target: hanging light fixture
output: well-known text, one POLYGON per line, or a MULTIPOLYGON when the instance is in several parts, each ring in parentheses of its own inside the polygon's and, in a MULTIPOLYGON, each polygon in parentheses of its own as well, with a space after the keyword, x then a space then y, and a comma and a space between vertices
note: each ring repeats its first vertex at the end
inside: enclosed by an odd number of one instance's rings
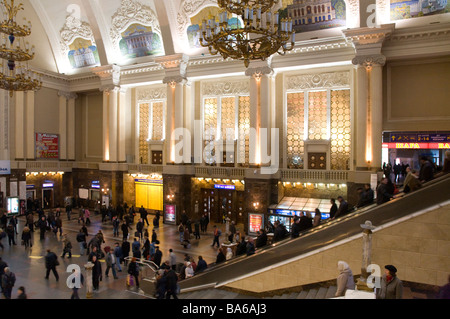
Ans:
POLYGON ((275 12, 274 7, 281 0, 218 0, 218 4, 221 10, 217 21, 214 16, 207 20, 203 20, 200 35, 200 44, 204 47, 208 47, 209 51, 212 55, 221 54, 224 59, 229 58, 243 60, 246 67, 248 67, 251 60, 264 60, 276 53, 283 55, 288 51, 292 50, 295 44, 295 33, 292 28, 292 20, 284 18, 280 20, 279 12, 275 12), (235 24, 230 24, 229 19, 234 17, 239 21, 235 24), (241 20, 243 25, 239 24, 241 20))
POLYGON ((23 9, 23 4, 14 5, 14 0, 2 0, 1 2, 4 19, 1 23, 0 28, 0 32, 2 36, 0 40, 0 58, 4 61, 0 65, 0 88, 9 91, 12 98, 14 91, 22 91, 37 90, 41 88, 42 83, 37 73, 28 69, 28 62, 34 58, 35 52, 34 45, 30 49, 30 44, 22 39, 31 34, 31 23, 29 20, 27 25, 21 25, 16 22, 16 17, 18 12, 23 9))

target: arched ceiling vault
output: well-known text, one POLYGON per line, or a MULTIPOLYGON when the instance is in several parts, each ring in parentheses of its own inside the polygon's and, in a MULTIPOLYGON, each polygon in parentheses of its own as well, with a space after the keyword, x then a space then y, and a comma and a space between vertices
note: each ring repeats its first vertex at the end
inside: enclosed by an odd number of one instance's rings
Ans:
MULTIPOLYGON (((22 0, 25 10, 21 12, 19 18, 23 16, 32 21, 33 25, 30 42, 36 46, 37 52, 35 59, 30 63, 33 68, 69 75, 91 73, 94 67, 113 65, 126 66, 153 63, 158 56, 170 56, 179 54, 200 57, 204 54, 208 56, 208 50, 198 44, 198 22, 208 17, 217 5, 217 0, 43 0, 22 0)), ((343 38, 342 30, 359 27, 360 22, 359 13, 359 0, 332 0, 337 15, 328 28, 323 28, 323 22, 320 28, 303 30, 297 34, 297 46, 300 47, 313 39, 317 40, 343 38)), ((395 23, 395 28, 425 25, 448 21, 450 13, 438 14, 399 21, 391 21, 392 11, 389 0, 376 0, 380 24, 395 23)), ((286 14, 295 7, 292 0, 281 0, 279 6, 286 14)))

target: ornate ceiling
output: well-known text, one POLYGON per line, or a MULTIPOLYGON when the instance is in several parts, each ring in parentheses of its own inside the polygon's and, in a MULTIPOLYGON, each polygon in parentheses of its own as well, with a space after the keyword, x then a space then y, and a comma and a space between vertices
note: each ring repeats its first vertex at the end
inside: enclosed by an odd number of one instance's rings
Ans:
MULTIPOLYGON (((20 20, 22 15, 33 23, 31 42, 36 46, 37 56, 32 62, 33 67, 44 70, 68 75, 89 72, 94 67, 116 64, 122 66, 152 62, 158 56, 168 56, 181 53, 191 56, 200 56, 208 52, 198 44, 198 23, 218 11, 216 0, 45 0, 22 0, 25 10, 18 15, 20 20)), ((315 25, 305 23, 298 19, 297 32, 297 42, 309 41, 313 38, 330 38, 343 37, 342 29, 359 27, 359 0, 331 0, 331 2, 319 1, 321 3, 331 3, 331 15, 320 10, 315 25)), ((282 0, 277 8, 283 10, 285 15, 297 16, 303 9, 294 6, 293 0, 282 0)), ((389 0, 377 0, 377 8, 382 12, 380 22, 391 23, 389 16, 389 0)), ((445 13, 439 17, 435 14, 433 20, 448 19, 449 14, 445 13)), ((408 25, 409 21, 399 21, 408 25)), ((408 20, 421 20, 421 17, 408 20)), ((314 4, 313 0, 305 0, 314 4)))

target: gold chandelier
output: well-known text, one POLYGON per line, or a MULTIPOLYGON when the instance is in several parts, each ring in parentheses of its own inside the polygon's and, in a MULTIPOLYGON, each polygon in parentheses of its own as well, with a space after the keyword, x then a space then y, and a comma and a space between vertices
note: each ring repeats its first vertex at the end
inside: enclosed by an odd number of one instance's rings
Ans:
POLYGON ((35 54, 35 50, 34 46, 30 47, 28 42, 25 43, 23 39, 31 34, 31 23, 29 20, 27 25, 21 25, 16 22, 16 17, 18 12, 23 9, 23 4, 14 5, 14 0, 1 0, 4 19, 1 23, 0 27, 0 31, 3 35, 0 44, 0 58, 5 61, 0 66, 0 88, 9 91, 12 98, 14 91, 27 91, 31 90, 35 91, 41 88, 42 83, 37 73, 29 70, 27 62, 33 59, 35 54))
POLYGON ((218 0, 218 4, 221 10, 217 21, 215 16, 207 20, 203 20, 200 41, 201 46, 208 47, 210 53, 213 55, 220 53, 224 59, 229 57, 233 59, 242 60, 247 68, 251 60, 264 60, 276 53, 283 55, 288 51, 292 50, 295 44, 295 33, 292 29, 292 19, 280 19, 278 12, 274 12, 273 7, 281 0, 218 0), (229 18, 235 17, 238 21, 236 24, 229 24, 229 18))

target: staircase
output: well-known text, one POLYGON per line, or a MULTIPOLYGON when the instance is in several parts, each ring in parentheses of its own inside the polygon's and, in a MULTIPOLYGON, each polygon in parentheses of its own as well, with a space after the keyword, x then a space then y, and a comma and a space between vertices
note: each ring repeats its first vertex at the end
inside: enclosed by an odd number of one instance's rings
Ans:
POLYGON ((217 288, 213 288, 194 291, 193 292, 183 293, 178 296, 181 299, 248 299, 325 299, 334 298, 336 292, 337 286, 332 286, 330 287, 323 287, 316 289, 305 290, 299 293, 299 292, 286 293, 281 295, 277 295, 269 297, 258 297, 246 295, 228 291, 217 288))

